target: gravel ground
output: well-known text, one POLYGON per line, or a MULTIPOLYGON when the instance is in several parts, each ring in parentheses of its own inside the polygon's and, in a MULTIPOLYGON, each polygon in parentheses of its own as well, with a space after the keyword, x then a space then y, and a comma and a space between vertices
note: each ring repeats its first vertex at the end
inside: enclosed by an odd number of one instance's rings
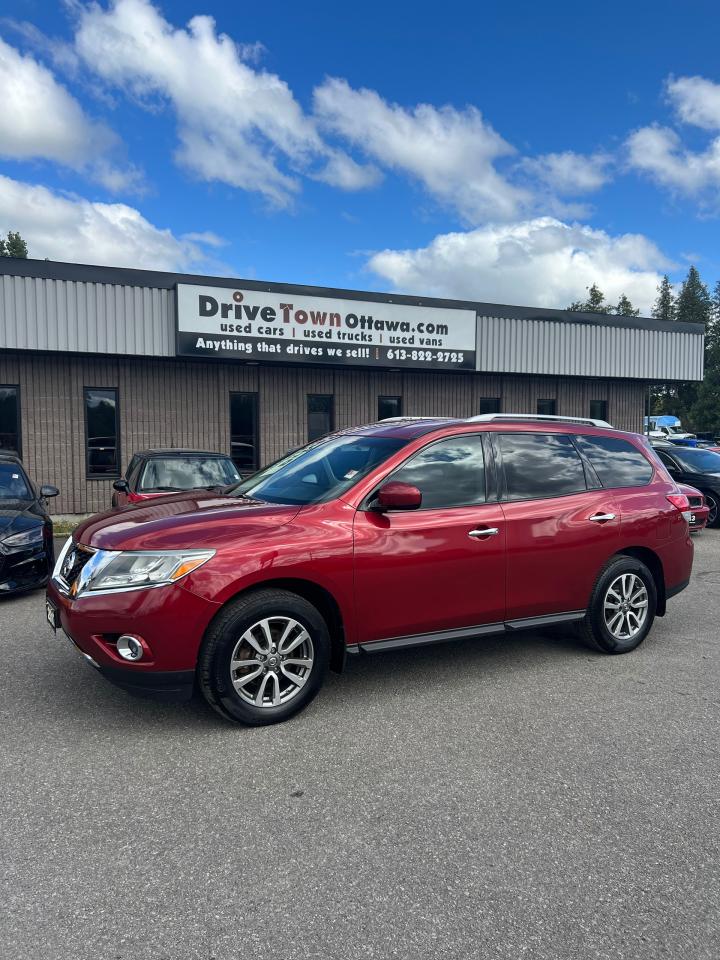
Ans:
POLYGON ((0 958, 11 960, 64 960, 372 958, 604 958, 716 960, 720 953, 718 720, 720 693, 720 532, 709 531, 696 538, 695 578, 638 652, 615 658, 593 654, 568 635, 526 634, 352 659, 345 674, 333 677, 308 711, 283 726, 251 730, 229 726, 199 702, 169 707, 134 699, 108 685, 63 641, 54 640, 46 626, 41 593, 0 603, 0 639, 5 655, 1 685, 0 798, 2 804, 0 958))

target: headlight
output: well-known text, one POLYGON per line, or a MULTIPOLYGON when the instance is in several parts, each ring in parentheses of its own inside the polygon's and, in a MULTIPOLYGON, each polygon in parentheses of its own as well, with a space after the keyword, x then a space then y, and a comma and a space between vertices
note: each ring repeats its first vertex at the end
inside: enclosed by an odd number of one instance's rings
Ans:
POLYGON ((17 534, 12 535, 2 540, 2 544, 9 547, 17 547, 34 545, 42 542, 44 535, 42 526, 38 526, 17 534))
POLYGON ((148 552, 123 552, 98 550, 83 568, 75 585, 74 596, 87 592, 127 590, 156 587, 176 582, 195 570, 210 559, 216 551, 148 552))

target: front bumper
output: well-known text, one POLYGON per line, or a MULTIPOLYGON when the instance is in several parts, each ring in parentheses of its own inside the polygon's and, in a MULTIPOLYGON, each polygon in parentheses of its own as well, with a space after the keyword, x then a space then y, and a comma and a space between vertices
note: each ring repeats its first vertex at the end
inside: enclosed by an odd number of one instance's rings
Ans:
MULTIPOLYGON (((91 659, 108 678, 126 688, 162 686, 164 681, 152 681, 147 677, 171 673, 194 674, 199 648, 208 625, 219 608, 217 604, 197 596, 178 584, 149 589, 106 594, 94 597, 88 594, 72 599, 59 590, 57 584, 52 579, 47 588, 47 598, 58 611, 59 626, 78 648, 91 659), (117 653, 116 639, 123 634, 130 634, 142 639, 146 652, 142 659, 128 662, 117 653)), ((169 687, 186 685, 187 677, 166 682, 169 687)))
POLYGON ((52 568, 46 549, 42 544, 34 548, 13 550, 0 553, 0 596, 9 595, 43 587, 47 582, 52 568))

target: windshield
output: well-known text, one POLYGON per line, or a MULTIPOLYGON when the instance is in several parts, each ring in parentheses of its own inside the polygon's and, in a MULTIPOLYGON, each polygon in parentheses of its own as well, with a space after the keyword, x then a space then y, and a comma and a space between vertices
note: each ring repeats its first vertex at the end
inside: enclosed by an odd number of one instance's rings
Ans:
POLYGON ((243 496, 279 504, 302 505, 327 501, 340 496, 404 445, 407 441, 379 437, 337 436, 310 444, 293 452, 239 484, 230 493, 236 496, 243 496))
POLYGON ((29 500, 33 498, 23 471, 17 464, 9 463, 0 463, 0 499, 29 500))
POLYGON ((240 476, 233 462, 228 458, 172 457, 155 457, 146 463, 140 481, 138 489, 142 491, 170 491, 228 485, 238 481, 240 476))
POLYGON ((684 448, 676 447, 672 452, 672 456, 678 461, 684 469, 692 472, 705 473, 715 473, 720 474, 720 454, 700 448, 684 448))

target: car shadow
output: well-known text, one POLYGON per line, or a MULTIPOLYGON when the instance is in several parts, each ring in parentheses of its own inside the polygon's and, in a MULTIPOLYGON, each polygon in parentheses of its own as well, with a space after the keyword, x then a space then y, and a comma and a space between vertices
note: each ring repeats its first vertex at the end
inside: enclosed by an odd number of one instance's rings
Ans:
MULTIPOLYGON (((343 710, 362 710, 363 702, 375 701, 385 695, 397 695, 398 690, 411 701, 415 694, 425 694, 431 675, 434 683, 451 682, 461 675, 482 677, 486 681, 519 671, 538 671, 538 661, 554 664, 558 661, 583 659, 590 660, 602 659, 602 655, 592 652, 568 627, 435 644, 382 653, 365 653, 349 656, 343 674, 330 673, 318 699, 308 709, 321 727, 324 708, 336 723, 343 710)), ((198 690, 188 702, 164 703, 133 695, 113 686, 83 660, 66 640, 67 654, 55 658, 54 668, 46 679, 47 706, 57 718, 86 729, 90 722, 95 730, 111 731, 131 723, 135 732, 152 730, 163 736, 191 729, 199 732, 239 730, 208 707, 198 690)), ((305 712, 289 723, 301 723, 305 712)))

